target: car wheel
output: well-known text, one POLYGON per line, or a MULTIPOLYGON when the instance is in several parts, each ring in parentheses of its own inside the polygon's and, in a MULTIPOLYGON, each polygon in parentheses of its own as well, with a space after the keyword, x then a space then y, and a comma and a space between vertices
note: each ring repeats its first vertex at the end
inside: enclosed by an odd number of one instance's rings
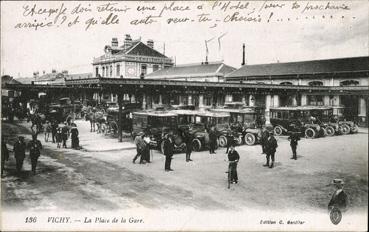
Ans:
POLYGON ((305 137, 308 138, 312 139, 316 137, 316 133, 314 129, 310 128, 307 128, 305 131, 305 137))
POLYGON ((255 144, 256 139, 254 134, 250 133, 248 133, 245 135, 245 139, 244 139, 246 144, 250 146, 255 144))
POLYGON ((200 151, 202 147, 201 141, 199 139, 196 139, 192 140, 192 150, 195 151, 200 151))
POLYGON ((274 129, 274 134, 278 136, 282 135, 283 132, 282 127, 278 126, 277 125, 274 129))
POLYGON ((226 147, 227 145, 227 138, 223 135, 219 137, 219 146, 222 147, 226 147))
POLYGON ((350 131, 351 131, 349 126, 347 124, 343 124, 342 127, 342 134, 346 135, 350 133, 350 131))
POLYGON ((358 127, 357 125, 353 125, 355 126, 351 127, 351 133, 358 133, 359 128, 358 127))
POLYGON ((234 139, 237 145, 241 145, 242 143, 242 137, 240 136, 238 137, 237 137, 234 139))
POLYGON ((326 130, 326 135, 329 136, 333 136, 335 133, 335 131, 333 127, 332 126, 328 126, 324 129, 326 130))

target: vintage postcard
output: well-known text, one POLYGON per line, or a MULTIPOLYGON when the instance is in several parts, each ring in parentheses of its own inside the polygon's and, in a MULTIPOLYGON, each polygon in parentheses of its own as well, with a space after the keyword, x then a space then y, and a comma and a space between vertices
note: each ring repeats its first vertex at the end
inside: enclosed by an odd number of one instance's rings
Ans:
POLYGON ((337 1, 226 1, 209 0, 205 1, 1 1, 1 210, 0 231, 367 231, 368 199, 369 15, 369 1, 337 1))

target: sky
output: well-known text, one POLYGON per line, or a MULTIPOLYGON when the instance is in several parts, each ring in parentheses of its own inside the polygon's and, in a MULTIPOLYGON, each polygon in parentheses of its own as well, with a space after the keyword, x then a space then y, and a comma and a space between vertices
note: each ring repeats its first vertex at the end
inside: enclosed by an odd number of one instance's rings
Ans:
MULTIPOLYGON (((119 23, 110 25, 101 25, 100 17, 105 18, 110 12, 96 12, 96 8, 109 2, 82 2, 80 3, 93 11, 72 15, 71 11, 80 2, 61 2, 55 1, 29 2, 1 1, 1 73, 16 77, 32 77, 34 71, 38 71, 67 70, 71 73, 81 73, 92 72, 92 59, 104 54, 104 46, 111 43, 111 37, 117 37, 121 46, 125 34, 130 34, 134 40, 140 38, 143 42, 153 38, 155 48, 160 52, 164 52, 165 43, 165 55, 174 59, 177 64, 199 63, 205 60, 206 49, 204 40, 209 40, 208 45, 209 61, 222 61, 236 68, 241 67, 242 57, 242 43, 246 45, 246 64, 253 64, 363 56, 368 56, 369 1, 357 1, 347 2, 343 1, 317 2, 298 1, 300 9, 291 10, 293 1, 239 2, 247 5, 246 9, 228 9, 223 11, 216 7, 212 10, 215 5, 229 2, 205 1, 179 2, 173 6, 189 6, 190 10, 176 11, 168 8, 171 2, 110 2, 121 9, 130 8, 127 12, 118 13, 119 23), (63 4, 67 9, 65 23, 60 16, 52 27, 34 29, 26 28, 15 28, 18 23, 54 21, 56 13, 47 18, 47 13, 43 14, 23 16, 35 5, 37 9, 59 8, 63 4), (261 22, 223 22, 227 15, 231 15, 238 10, 239 15, 261 18, 261 22), (157 15, 167 5, 157 23, 134 26, 131 21, 153 15, 157 15), (304 10, 306 6, 313 6, 326 5, 348 6, 349 10, 336 9, 314 10, 304 10), (207 13, 214 21, 197 23, 199 13, 207 13), (188 23, 168 23, 168 18, 190 18, 188 23), (86 30, 85 22, 93 16, 99 22, 86 30), (137 6, 155 7, 155 11, 137 12, 137 6), (78 15, 80 23, 67 27, 67 22, 71 22, 78 15), (285 6, 279 7, 262 8, 269 3, 285 6), (196 10, 199 5, 203 5, 203 10, 196 10), (220 20, 214 28, 215 19, 220 20)), ((239 1, 234 1, 230 4, 237 5, 239 1)))

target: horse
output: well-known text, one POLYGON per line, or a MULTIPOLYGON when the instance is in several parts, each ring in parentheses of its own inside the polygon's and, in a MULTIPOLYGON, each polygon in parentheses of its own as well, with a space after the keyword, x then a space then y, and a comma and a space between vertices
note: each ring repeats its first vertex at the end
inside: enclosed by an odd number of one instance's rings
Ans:
POLYGON ((86 113, 86 121, 87 119, 90 123, 90 132, 95 132, 96 127, 95 129, 96 121, 95 112, 91 111, 90 111, 86 113))

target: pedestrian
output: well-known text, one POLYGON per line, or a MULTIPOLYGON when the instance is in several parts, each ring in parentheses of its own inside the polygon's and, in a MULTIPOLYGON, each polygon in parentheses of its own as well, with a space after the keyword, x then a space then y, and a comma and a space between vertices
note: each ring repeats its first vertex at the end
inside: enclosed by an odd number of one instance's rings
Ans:
POLYGON ((142 160, 143 160, 141 156, 142 156, 145 146, 145 140, 144 142, 143 137, 144 133, 143 132, 139 132, 135 138, 134 142, 136 146, 136 149, 137 153, 133 159, 133 162, 134 164, 138 157, 141 157, 140 162, 140 164, 142 160))
POLYGON ((237 165, 240 158, 239 154, 235 149, 234 143, 233 142, 230 146, 230 149, 228 153, 229 167, 230 172, 231 170, 231 183, 236 183, 237 185, 238 181, 237 166, 237 165))
POLYGON ((72 127, 70 131, 71 133, 71 147, 74 149, 79 149, 79 132, 77 128, 77 125, 74 123, 71 124, 72 127))
POLYGON ((45 128, 44 137, 45 142, 48 142, 50 136, 51 130, 52 132, 51 123, 48 121, 46 121, 44 128, 45 128))
POLYGON ((66 140, 67 142, 69 135, 69 129, 67 125, 65 123, 63 127, 62 128, 62 132, 61 130, 62 136, 62 146, 63 148, 67 148, 66 140))
POLYGON ((52 120, 51 125, 52 141, 54 144, 56 141, 56 137, 58 126, 58 124, 56 120, 52 120))
POLYGON ((40 155, 40 150, 42 149, 42 145, 40 141, 38 140, 37 139, 37 134, 33 134, 32 136, 32 140, 28 143, 28 148, 30 152, 30 156, 32 169, 32 173, 35 175, 36 174, 36 170, 38 159, 40 155))
POLYGON ((290 136, 288 138, 289 142, 290 140, 290 145, 292 150, 293 156, 292 155, 291 159, 297 160, 297 151, 296 153, 298 142, 300 139, 300 137, 297 131, 296 130, 295 128, 290 134, 290 136))
POLYGON ((62 128, 58 126, 56 132, 56 136, 55 136, 56 138, 57 148, 61 148, 62 138, 62 128))
POLYGON ((262 153, 260 154, 265 154, 265 152, 266 148, 265 150, 267 140, 269 136, 269 133, 267 129, 265 128, 263 128, 261 133, 261 137, 260 142, 262 149, 262 153))
POLYGON ((336 190, 332 196, 332 197, 328 205, 328 210, 330 211, 335 208, 339 209, 341 211, 346 211, 348 203, 348 198, 346 193, 344 192, 343 187, 344 183, 342 179, 334 179, 332 183, 335 185, 336 189, 336 190))
POLYGON ((234 138, 231 132, 229 130, 226 135, 227 143, 226 155, 227 153, 228 155, 228 152, 230 148, 233 144, 234 142, 234 138))
POLYGON ((2 144, 1 151, 1 177, 3 177, 4 169, 5 165, 5 161, 8 161, 9 157, 9 151, 6 145, 6 143, 4 137, 2 137, 1 140, 2 144))
POLYGON ((194 161, 191 159, 192 147, 193 135, 189 132, 189 128, 188 130, 187 128, 184 134, 184 136, 186 147, 186 162, 194 161))
POLYGON ((269 131, 269 135, 266 142, 266 148, 265 146, 266 152, 266 163, 264 166, 271 168, 275 167, 274 166, 275 159, 275 155, 276 149, 278 146, 277 142, 274 136, 272 131, 269 131), (272 162, 270 166, 269 165, 270 157, 272 161, 272 162))
POLYGON ((217 137, 214 127, 211 127, 209 133, 209 152, 210 154, 214 154, 216 153, 215 150, 216 145, 217 137))
POLYGON ((18 140, 14 145, 14 149, 13 147, 14 153, 14 154, 16 161, 16 170, 19 175, 22 169, 23 163, 25 156, 26 148, 26 144, 24 141, 24 137, 19 135, 18 140))
POLYGON ((165 165, 165 170, 166 172, 171 171, 173 171, 173 169, 171 169, 171 163, 172 157, 174 153, 174 147, 173 140, 171 134, 166 134, 164 138, 164 147, 165 165))
POLYGON ((149 134, 145 134, 143 137, 144 143, 145 141, 145 146, 143 152, 143 157, 142 162, 145 163, 145 162, 147 163, 151 163, 150 160, 150 144, 151 140, 149 136, 147 135, 149 134))

